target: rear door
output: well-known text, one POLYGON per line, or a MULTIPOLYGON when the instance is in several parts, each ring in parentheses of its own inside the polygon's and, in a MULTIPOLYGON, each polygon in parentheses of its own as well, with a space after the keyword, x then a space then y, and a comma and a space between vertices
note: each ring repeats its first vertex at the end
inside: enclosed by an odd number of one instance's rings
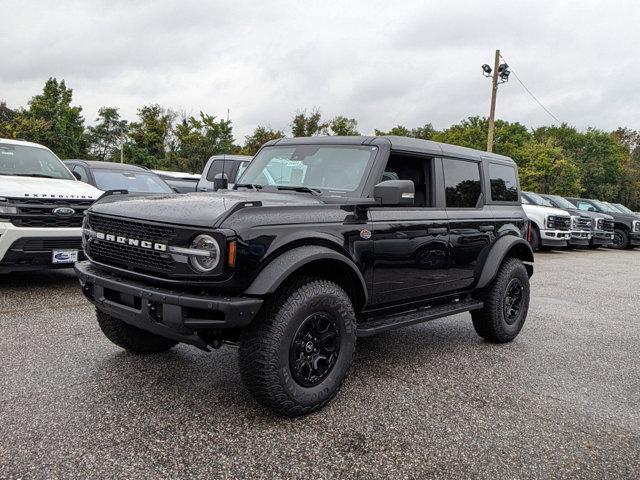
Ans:
POLYGON ((492 209, 485 206, 485 199, 482 163, 480 159, 476 160, 457 158, 443 158, 441 166, 443 170, 445 204, 447 217, 449 222, 449 234, 451 254, 451 264, 448 274, 452 282, 451 287, 455 290, 464 289, 472 285, 474 281, 479 258, 485 249, 489 249, 495 238, 496 225, 492 209))

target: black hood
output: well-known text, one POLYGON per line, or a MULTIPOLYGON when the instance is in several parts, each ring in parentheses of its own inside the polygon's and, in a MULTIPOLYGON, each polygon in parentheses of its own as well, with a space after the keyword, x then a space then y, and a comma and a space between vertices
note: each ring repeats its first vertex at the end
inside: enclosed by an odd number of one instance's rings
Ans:
POLYGON ((609 214, 597 212, 593 212, 582 210, 575 208, 571 209, 567 208, 562 209, 566 211, 572 215, 592 218, 601 218, 614 219, 609 214))
POLYGON ((156 195, 112 195, 104 198, 92 206, 89 211, 92 212, 135 219, 189 226, 212 227, 220 217, 237 204, 243 202, 261 202, 263 207, 274 206, 293 206, 316 205, 325 203, 320 199, 307 194, 271 193, 255 191, 245 191, 228 190, 219 192, 205 193, 170 194, 156 195))

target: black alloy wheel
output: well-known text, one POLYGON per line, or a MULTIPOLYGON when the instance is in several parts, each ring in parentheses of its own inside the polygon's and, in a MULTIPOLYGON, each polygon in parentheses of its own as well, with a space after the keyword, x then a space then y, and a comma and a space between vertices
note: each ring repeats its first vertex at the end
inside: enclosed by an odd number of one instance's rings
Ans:
POLYGON ((522 304, 524 292, 524 288, 519 278, 512 278, 507 287, 505 292, 504 303, 504 316, 507 324, 512 325, 518 320, 522 304))
POLYGON ((336 363, 339 354, 340 340, 340 332, 335 320, 328 312, 315 312, 309 315, 299 327, 290 346, 290 367, 293 378, 300 386, 311 387, 318 385, 329 375, 336 363))

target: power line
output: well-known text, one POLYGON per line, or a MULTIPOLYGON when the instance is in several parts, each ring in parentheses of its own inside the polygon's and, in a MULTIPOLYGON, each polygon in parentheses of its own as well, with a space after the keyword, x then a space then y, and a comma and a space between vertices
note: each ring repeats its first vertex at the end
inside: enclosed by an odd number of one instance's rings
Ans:
POLYGON ((505 62, 505 63, 509 64, 509 68, 517 80, 522 86, 526 91, 543 110, 550 116, 560 124, 563 124, 549 109, 545 107, 531 91, 527 87, 518 76, 516 72, 514 71, 512 66, 506 60, 501 54, 500 56, 505 62))

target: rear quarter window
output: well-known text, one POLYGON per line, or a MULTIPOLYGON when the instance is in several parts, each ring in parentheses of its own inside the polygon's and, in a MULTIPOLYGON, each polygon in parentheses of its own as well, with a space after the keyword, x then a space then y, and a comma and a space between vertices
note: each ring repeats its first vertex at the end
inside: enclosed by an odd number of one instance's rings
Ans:
POLYGON ((518 187, 517 176, 515 167, 509 165, 490 163, 489 166, 489 172, 491 192, 491 201, 508 202, 517 202, 518 198, 518 187))

